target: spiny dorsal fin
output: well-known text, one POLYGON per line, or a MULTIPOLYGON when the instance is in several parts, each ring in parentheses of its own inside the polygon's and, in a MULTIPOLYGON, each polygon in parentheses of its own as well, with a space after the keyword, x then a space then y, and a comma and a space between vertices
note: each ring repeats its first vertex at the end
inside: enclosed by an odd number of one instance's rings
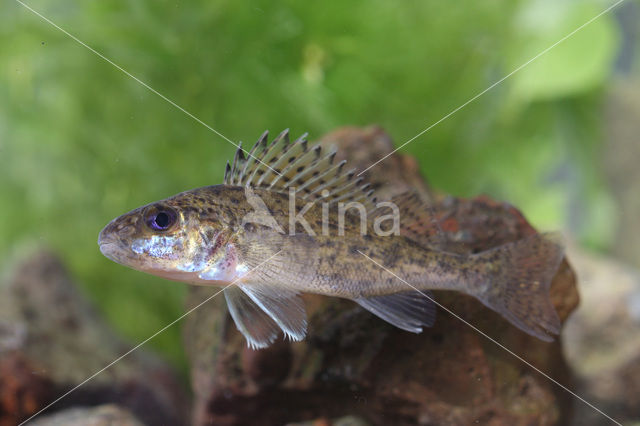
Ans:
POLYGON ((231 167, 229 161, 227 161, 225 169, 224 177, 223 182, 226 183, 230 182, 231 172, 231 167))
POLYGON ((311 202, 321 200, 329 204, 340 202, 361 202, 367 210, 372 209, 375 199, 369 185, 356 176, 355 170, 343 171, 346 161, 334 165, 335 151, 325 152, 319 143, 309 146, 306 133, 291 143, 288 129, 281 132, 269 145, 265 131, 245 157, 243 150, 238 148, 232 165, 227 167, 224 180, 225 184, 269 189, 274 191, 288 194, 290 188, 295 188, 298 197, 311 202))
POLYGON ((242 142, 239 142, 238 147, 236 151, 229 175, 229 183, 233 184, 237 182, 240 175, 240 172, 243 168, 246 161, 244 151, 242 148, 242 142))

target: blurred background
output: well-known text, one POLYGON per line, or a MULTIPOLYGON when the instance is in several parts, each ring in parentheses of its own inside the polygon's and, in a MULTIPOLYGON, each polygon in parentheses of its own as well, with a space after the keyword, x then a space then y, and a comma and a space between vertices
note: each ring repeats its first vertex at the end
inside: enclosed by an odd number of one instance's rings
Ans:
MULTIPOLYGON (((59 2, 36 0, 30 6, 232 140, 251 143, 267 128, 274 134, 288 127, 294 136, 307 131, 313 140, 341 125, 382 125, 399 146, 613 4, 605 1, 460 1, 454 5, 438 1, 283 2, 198 2, 107 1, 59 2)), ((236 148, 17 3, 4 2, 0 17, 0 270, 7 272, 14 258, 40 244, 59 252, 85 291, 114 326, 132 341, 141 341, 183 313, 185 285, 161 280, 114 264, 100 254, 96 242, 98 232, 109 220, 131 209, 187 189, 221 182, 226 161, 236 148)), ((423 173, 436 190, 464 197, 484 193, 517 206, 538 229, 561 230, 588 251, 610 254, 639 267, 640 161, 640 2, 628 0, 586 27, 402 149, 418 158, 423 173)), ((180 327, 176 325, 148 343, 181 369, 185 364, 180 342, 180 327)))

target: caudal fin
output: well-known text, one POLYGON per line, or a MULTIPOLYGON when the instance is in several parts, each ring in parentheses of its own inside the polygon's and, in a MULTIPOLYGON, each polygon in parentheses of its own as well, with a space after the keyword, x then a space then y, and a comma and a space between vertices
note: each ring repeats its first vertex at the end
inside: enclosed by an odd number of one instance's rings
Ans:
POLYGON ((474 255, 485 261, 489 271, 488 284, 482 293, 476 295, 484 304, 497 312, 524 331, 544 341, 553 341, 551 334, 559 334, 561 323, 549 296, 550 284, 564 256, 564 251, 556 234, 538 234, 474 255))

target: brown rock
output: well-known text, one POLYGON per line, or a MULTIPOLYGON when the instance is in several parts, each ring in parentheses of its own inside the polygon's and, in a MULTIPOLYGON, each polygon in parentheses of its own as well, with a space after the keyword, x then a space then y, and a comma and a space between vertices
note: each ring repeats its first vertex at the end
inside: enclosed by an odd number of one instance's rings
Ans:
POLYGON ((103 405, 92 408, 72 408, 50 415, 40 417, 33 421, 32 426, 130 426, 143 426, 143 424, 128 411, 115 405, 103 405))
MULTIPOLYGON (((0 287, 0 424, 14 424, 29 417, 127 352, 132 346, 117 336, 96 313, 86 299, 81 296, 59 260, 49 252, 41 251, 17 266, 11 279, 0 287)), ((138 349, 86 383, 51 407, 45 414, 77 405, 88 406, 109 403, 116 403, 136 414, 141 420, 150 424, 180 425, 185 423, 187 418, 184 392, 171 368, 155 356, 143 349, 138 349)))
POLYGON ((419 173, 419 166, 415 159, 408 156, 392 154, 371 168, 368 168, 390 153, 393 149, 393 143, 389 135, 380 126, 370 126, 365 128, 353 127, 342 127, 323 136, 320 140, 326 147, 337 149, 336 161, 347 160, 347 169, 355 169, 359 173, 364 170, 362 177, 376 189, 376 196, 382 199, 389 199, 396 195, 410 190, 419 192, 425 201, 432 201, 435 197, 419 173))
POLYGON ((9 426, 17 424, 34 413, 52 399, 53 391, 53 383, 40 373, 20 351, 12 351, 3 353, 0 358, 0 426, 9 426))
MULTIPOLYGON (((477 424, 542 425, 561 424, 569 418, 572 397, 547 379, 455 317, 440 309, 435 326, 418 335, 402 331, 373 316, 350 301, 305 295, 309 319, 308 336, 302 343, 281 342, 265 350, 250 351, 227 313, 223 297, 216 297, 187 318, 185 328, 185 343, 190 359, 195 401, 193 422, 198 425, 279 424, 354 416, 374 425, 403 424, 444 425, 477 424)), ((470 200, 434 196, 419 175, 415 160, 395 153, 367 174, 377 187, 380 198, 387 198, 411 188, 417 188, 426 201, 431 201, 443 241, 452 251, 465 252, 483 250, 529 235, 535 231, 514 207, 482 197, 470 200)), ((571 379, 559 342, 545 343, 525 334, 472 298, 455 293, 438 292, 435 298, 444 306, 563 384, 571 386, 571 379)), ((338 145, 342 154, 358 170, 364 169, 392 150, 391 139, 378 127, 344 128, 322 138, 324 143, 338 145)), ((579 302, 574 273, 565 261, 552 283, 552 299, 562 319, 566 318, 579 302)), ((191 287, 188 305, 193 306, 211 296, 217 289, 191 287)))

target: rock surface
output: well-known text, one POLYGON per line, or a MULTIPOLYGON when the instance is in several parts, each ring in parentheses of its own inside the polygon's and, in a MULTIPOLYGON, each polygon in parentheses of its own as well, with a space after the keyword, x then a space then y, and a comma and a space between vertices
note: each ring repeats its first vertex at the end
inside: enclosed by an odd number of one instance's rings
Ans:
MULTIPOLYGON (((303 342, 292 343, 281 340, 267 349, 256 351, 250 350, 228 315, 223 297, 215 297, 187 318, 183 337, 191 362, 191 375, 195 400, 193 417, 195 425, 283 424, 352 416, 372 425, 395 424, 451 425, 470 424, 549 425, 566 423, 570 416, 573 397, 462 321, 439 309, 435 326, 418 335, 402 331, 380 320, 349 301, 305 294, 309 319, 308 336, 303 342)), ((535 231, 514 207, 482 197, 469 200, 434 196, 418 173, 414 159, 394 154, 365 174, 378 190, 379 198, 384 199, 410 188, 418 188, 426 201, 431 201, 444 239, 452 251, 465 252, 483 250, 530 235, 535 231)), ((473 299, 456 293, 438 292, 436 298, 438 302, 563 384, 572 387, 571 378, 559 342, 545 343, 525 334, 473 299)), ((322 138, 323 143, 337 146, 352 167, 362 170, 393 150, 391 140, 380 128, 344 128, 322 138)), ((564 261, 553 281, 551 292, 553 302, 563 322, 578 304, 575 276, 570 266, 564 261)), ((191 286, 188 305, 194 306, 212 295, 217 290, 191 286)))
MULTIPOLYGON (((133 346, 120 339, 98 316, 85 298, 81 296, 58 259, 48 252, 42 251, 29 258, 16 268, 11 279, 0 287, 0 425, 14 425, 35 413, 128 351, 133 346)), ((69 407, 114 403, 126 408, 147 424, 180 425, 188 419, 185 394, 171 368, 155 356, 143 349, 138 349, 64 398, 43 415, 69 407)))
POLYGON ((133 426, 143 426, 143 424, 128 411, 113 405, 104 405, 91 408, 72 408, 53 414, 41 417, 34 420, 30 425, 37 426, 133 426))
MULTIPOLYGON (((404 332, 369 314, 350 301, 305 294, 310 332, 303 342, 293 343, 280 340, 267 350, 251 351, 227 312, 223 296, 213 298, 186 318, 183 337, 190 359, 194 403, 191 411, 186 404, 186 394, 168 366, 143 349, 136 350, 38 416, 34 424, 47 425, 70 424, 175 425, 192 423, 196 425, 290 424, 321 425, 444 425, 477 424, 541 425, 568 424, 575 408, 582 424, 596 424, 603 419, 575 404, 574 398, 504 349, 511 350, 568 387, 631 420, 637 413, 640 376, 637 341, 637 313, 633 307, 634 287, 617 280, 619 291, 602 292, 602 285, 590 287, 586 302, 590 308, 575 316, 573 330, 568 329, 568 356, 580 378, 574 382, 558 341, 547 344, 525 334, 470 297, 450 292, 436 292, 436 300, 460 319, 440 308, 435 326, 418 335, 404 332), (610 353, 592 345, 596 338, 605 343, 613 336, 627 336, 626 343, 610 353), (613 335, 605 330, 620 327, 613 335)), ((111 330, 82 297, 55 256, 43 250, 16 268, 12 278, 0 286, 0 426, 18 424, 132 348, 111 330)), ((365 173, 381 200, 413 188, 432 206, 436 234, 447 250, 464 253, 483 250, 530 235, 535 231, 514 207, 481 196, 470 200, 433 194, 419 174, 415 160, 395 154, 365 173)), ((324 144, 336 146, 353 167, 363 170, 393 149, 391 139, 378 127, 340 129, 322 138, 324 144)), ((550 295, 563 322, 579 303, 572 268, 564 261, 554 279, 550 295)), ((217 289, 190 286, 189 307, 211 297, 217 289)))

